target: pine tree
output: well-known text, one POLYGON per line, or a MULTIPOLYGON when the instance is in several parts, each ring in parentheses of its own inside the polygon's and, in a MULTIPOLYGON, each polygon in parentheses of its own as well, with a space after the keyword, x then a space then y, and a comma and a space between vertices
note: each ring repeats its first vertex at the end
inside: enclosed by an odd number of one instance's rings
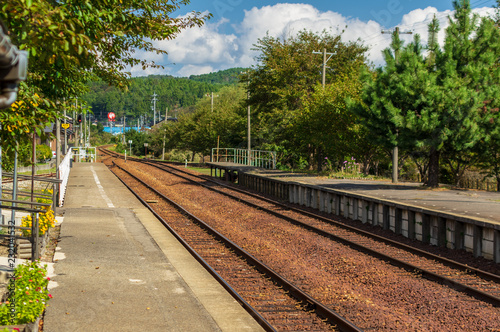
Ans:
POLYGON ((405 47, 400 46, 399 37, 395 34, 391 49, 385 50, 386 67, 378 70, 374 78, 366 77, 368 83, 364 90, 363 98, 364 106, 358 104, 354 105, 355 109, 370 130, 381 137, 380 142, 389 147, 397 145, 411 151, 426 151, 428 158, 428 176, 426 184, 431 187, 437 187, 439 183, 440 156, 445 151, 449 154, 460 155, 478 149, 478 144, 485 140, 485 129, 484 102, 494 100, 498 92, 498 32, 489 18, 480 19, 477 15, 472 14, 469 1, 454 1, 455 13, 446 32, 445 42, 443 50, 439 49, 435 37, 439 28, 435 18, 429 26, 430 35, 427 56, 423 51, 419 36, 415 36, 414 41, 405 47), (399 61, 395 62, 394 51, 401 48, 399 61))

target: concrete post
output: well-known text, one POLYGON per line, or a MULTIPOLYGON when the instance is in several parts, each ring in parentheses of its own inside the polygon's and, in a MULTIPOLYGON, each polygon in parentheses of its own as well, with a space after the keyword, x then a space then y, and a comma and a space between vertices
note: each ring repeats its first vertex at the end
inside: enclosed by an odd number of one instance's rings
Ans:
POLYGON ((494 233, 494 247, 493 258, 495 262, 496 263, 500 263, 500 232, 499 230, 495 230, 494 233))
POLYGON ((383 207, 383 222, 382 226, 384 230, 386 230, 390 229, 390 210, 389 206, 385 205, 383 207))
POLYGON ((465 248, 464 231, 464 226, 463 222, 455 221, 454 240, 454 248, 457 250, 461 250, 465 248))
POLYGON ((438 217, 438 246, 446 246, 446 241, 447 243, 446 236, 446 218, 440 217, 438 217))
POLYGON ((416 231, 415 233, 416 223, 416 215, 415 211, 408 210, 408 238, 413 240, 415 239, 416 231))
POLYGON ((476 225, 474 225, 473 232, 473 253, 474 257, 478 257, 482 256, 482 228, 476 225))

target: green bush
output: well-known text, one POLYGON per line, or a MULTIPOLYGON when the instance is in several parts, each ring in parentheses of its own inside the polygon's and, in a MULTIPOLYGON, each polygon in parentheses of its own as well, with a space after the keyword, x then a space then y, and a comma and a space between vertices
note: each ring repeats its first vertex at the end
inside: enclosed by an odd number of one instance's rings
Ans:
POLYGON ((50 160, 52 157, 52 152, 51 148, 46 145, 42 145, 44 144, 36 146, 36 158, 38 162, 42 162, 46 160, 50 160))
POLYGON ((14 291, 9 293, 7 301, 0 304, 0 325, 13 325, 30 323, 35 321, 43 312, 46 306, 47 301, 52 297, 48 292, 47 288, 50 278, 46 277, 47 271, 46 266, 42 267, 36 262, 27 261, 26 263, 18 265, 14 271, 14 278, 10 278, 8 289, 14 291), (13 307, 15 310, 15 316, 10 315, 13 307))

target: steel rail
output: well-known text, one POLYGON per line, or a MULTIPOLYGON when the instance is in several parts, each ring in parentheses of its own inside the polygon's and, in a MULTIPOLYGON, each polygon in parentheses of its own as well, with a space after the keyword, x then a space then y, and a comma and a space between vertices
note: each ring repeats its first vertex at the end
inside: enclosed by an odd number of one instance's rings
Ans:
MULTIPOLYGON (((173 174, 179 177, 230 198, 288 221, 296 225, 320 235, 334 240, 373 257, 386 261, 392 265, 413 273, 417 273, 427 279, 439 283, 457 291, 464 293, 479 300, 489 303, 497 307, 500 307, 500 298, 490 294, 425 269, 403 261, 344 238, 318 228, 304 223, 275 211, 224 192, 178 174, 173 174)), ((497 276, 453 261, 442 258, 379 236, 362 231, 340 223, 334 222, 325 218, 318 218, 315 214, 309 213, 314 217, 333 224, 337 226, 341 226, 357 233, 397 247, 403 249, 410 248, 409 251, 419 255, 421 252, 425 253, 426 258, 434 259, 445 264, 450 263, 463 272, 467 272, 472 269, 476 275, 495 282, 499 280, 497 276)), ((215 181, 198 176, 161 163, 157 164, 173 169, 178 172, 184 173, 190 176, 195 177, 212 182, 218 185, 232 189, 234 188, 221 184, 215 181)), ((140 159, 135 159, 138 161, 171 173, 171 172, 153 162, 140 159)), ((251 194, 250 196, 258 198, 274 204, 274 201, 263 198, 257 195, 251 194)), ((297 208, 296 212, 306 212, 297 208)), ((278 203, 281 206, 288 208, 288 206, 278 203)), ((240 190, 235 190, 247 194, 247 193, 240 190)))
MULTIPOLYGON (((451 260, 399 242, 353 227, 320 215, 316 213, 304 210, 303 209, 287 205, 280 202, 247 191, 233 186, 226 185, 205 177, 192 174, 181 169, 164 164, 164 162, 159 162, 157 163, 163 167, 156 166, 153 161, 141 161, 145 163, 158 168, 166 167, 185 174, 207 181, 211 182, 219 186, 241 193, 290 210, 305 215, 309 217, 318 219, 322 221, 342 228, 387 244, 427 258, 435 260, 450 267, 458 269, 465 273, 478 276, 484 279, 498 283, 500 283, 500 276, 495 274, 491 273, 451 260)), ((206 188, 213 189, 207 186, 206 186, 206 188)))
MULTIPOLYGON (((479 300, 489 303, 497 307, 500 307, 500 298, 483 291, 477 289, 425 269, 403 261, 344 238, 318 228, 301 222, 293 218, 283 215, 280 213, 245 200, 240 198, 185 177, 178 174, 173 174, 189 181, 197 184, 208 189, 231 198, 247 205, 261 210, 290 222, 296 225, 320 235, 334 240, 373 257, 386 261, 392 265, 404 269, 409 272, 416 273, 431 281, 439 283, 457 291, 464 293, 479 300)), ((153 164, 149 161, 143 162, 152 166, 167 171, 161 167, 153 164)), ((198 176, 185 172, 194 178, 198 176)), ((471 268, 465 265, 466 270, 471 268)), ((176 168, 172 168, 178 171, 183 172, 176 168)), ((208 180, 204 178, 202 180, 208 180)), ((490 276, 496 276, 492 274, 490 276)), ((483 273, 488 273, 483 271, 483 273)))
MULTIPOLYGON (((160 196, 174 206, 180 211, 199 224, 220 241, 224 243, 230 248, 261 272, 267 275, 280 284, 294 297, 316 312, 321 317, 327 319, 330 323, 338 326, 343 331, 363 331, 336 312, 327 307, 297 287, 246 251, 230 240, 225 237, 200 219, 190 213, 181 206, 164 195, 155 189, 151 187, 129 172, 113 162, 114 165, 141 183, 156 194, 160 196)), ((155 213, 165 226, 180 240, 180 237, 155 213)), ((237 301, 247 302, 237 294, 237 301)), ((211 267, 210 269, 217 277, 222 279, 211 267)), ((151 210, 153 209, 141 199, 142 202, 151 210)), ((189 247, 189 245, 182 240, 182 244, 189 247)), ((133 190, 129 187, 121 180, 133 193, 133 190)), ((200 262, 205 261, 200 257, 200 262)), ((206 262, 203 265, 209 266, 206 262)), ((195 252, 191 248, 190 252, 195 252)), ((247 305, 254 310, 248 303, 247 305)), ((228 285, 229 289, 233 289, 228 285)), ((139 196, 134 192, 137 197, 139 196)))

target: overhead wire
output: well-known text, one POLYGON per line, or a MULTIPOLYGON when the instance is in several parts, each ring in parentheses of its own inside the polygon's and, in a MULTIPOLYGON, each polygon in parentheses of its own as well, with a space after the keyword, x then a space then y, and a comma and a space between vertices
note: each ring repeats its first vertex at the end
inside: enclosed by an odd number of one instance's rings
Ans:
MULTIPOLYGON (((375 33, 361 39, 366 43, 371 46, 377 45, 388 40, 391 37, 388 35, 384 36, 381 32, 379 33, 375 33)), ((492 0, 476 0, 471 2, 471 8, 474 9, 486 7, 484 6, 489 3, 492 7, 496 5, 496 1, 492 0)), ((431 22, 434 17, 432 17, 417 23, 412 26, 412 30, 418 29, 425 25, 427 25, 431 22)), ((449 16, 451 14, 444 12, 440 12, 442 13, 437 13, 436 18, 440 20, 449 16)))

